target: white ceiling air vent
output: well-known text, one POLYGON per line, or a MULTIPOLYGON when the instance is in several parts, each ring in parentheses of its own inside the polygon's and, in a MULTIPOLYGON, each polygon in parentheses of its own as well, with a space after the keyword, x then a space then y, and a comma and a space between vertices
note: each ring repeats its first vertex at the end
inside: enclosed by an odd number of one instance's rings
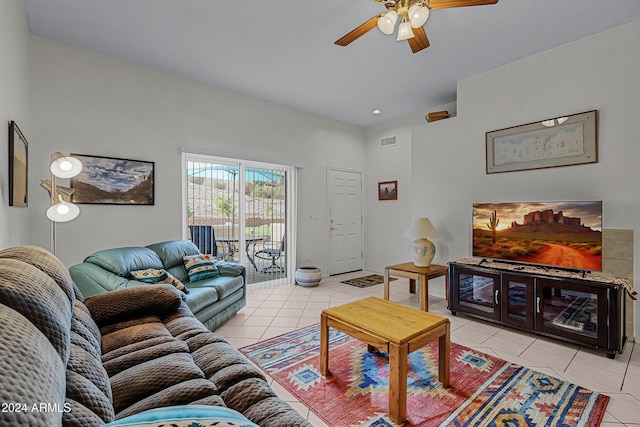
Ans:
POLYGON ((391 136, 393 137, 382 138, 380 141, 380 148, 386 148, 391 146, 395 146, 397 145, 397 141, 396 136, 391 136))

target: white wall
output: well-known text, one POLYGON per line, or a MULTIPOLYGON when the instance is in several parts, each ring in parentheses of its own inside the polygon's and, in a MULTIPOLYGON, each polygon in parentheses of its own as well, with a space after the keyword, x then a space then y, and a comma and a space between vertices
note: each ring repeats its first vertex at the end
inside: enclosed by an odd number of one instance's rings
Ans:
MULTIPOLYGON (((458 85, 457 117, 414 128, 412 140, 412 212, 416 215, 426 211, 442 236, 438 242, 446 261, 470 255, 471 206, 473 202, 556 200, 604 200, 604 228, 640 229, 640 200, 638 186, 640 182, 640 127, 637 122, 640 106, 640 20, 618 28, 551 50, 462 81, 458 85), (554 117, 593 110, 599 111, 599 162, 594 164, 488 175, 485 171, 485 132, 554 117)), ((634 267, 636 284, 640 265, 636 249, 634 267)), ((636 315, 635 328, 640 332, 640 316, 636 315)), ((640 233, 635 232, 636 248, 640 233)))
MULTIPOLYGON (((179 78, 158 71, 33 36, 29 48, 32 119, 34 125, 30 136, 36 144, 32 151, 31 182, 46 178, 50 154, 56 151, 155 161, 155 206, 81 205, 81 216, 73 222, 58 224, 57 254, 67 266, 80 261, 93 251, 105 248, 145 244, 182 237, 181 220, 181 158, 177 149, 184 145, 257 158, 305 162, 306 167, 299 172, 298 262, 311 263, 327 271, 326 170, 328 166, 364 170, 364 131, 360 128, 179 78), (305 220, 310 212, 319 215, 319 220, 305 220), (311 261, 302 261, 305 253, 311 253, 311 261)), ((33 189, 33 242, 48 247, 48 222, 44 216, 48 201, 45 191, 33 189)))
MULTIPOLYGON (((413 193, 411 170, 412 127, 425 123, 425 111, 417 113, 398 119, 367 127, 365 135, 366 145, 366 160, 367 170, 364 187, 365 199, 365 226, 366 254, 365 267, 372 271, 383 272, 384 266, 406 261, 408 251, 409 240, 401 236, 409 226, 412 216, 411 210, 413 193), (398 181, 398 199, 391 201, 378 201, 378 182, 398 181), (398 145, 381 147, 381 139, 395 137, 398 145), (388 250, 390 248, 404 247, 408 250, 388 250)), ((455 114, 455 104, 449 104, 441 108, 455 114)), ((420 214, 424 216, 429 212, 424 212, 420 214)))
MULTIPOLYGON (((365 267, 369 270, 382 273, 385 266, 408 261, 408 250, 410 239, 402 237, 413 217, 422 216, 431 217, 433 211, 429 203, 413 210, 413 202, 417 193, 429 196, 429 186, 422 183, 413 181, 412 172, 413 165, 412 158, 412 129, 425 123, 426 110, 399 119, 368 127, 366 131, 366 159, 367 171, 365 185, 366 212, 365 217, 365 267), (378 182, 391 181, 398 180, 398 200, 390 201, 379 201, 377 195, 378 182), (381 139, 396 136, 397 145, 381 148, 380 143, 381 139)), ((445 265, 447 261, 447 246, 442 246, 438 240, 434 240, 436 247, 436 256, 433 263, 445 265)), ((445 283, 444 278, 430 280, 430 293, 441 296, 445 295, 445 283)), ((457 115, 455 102, 428 110, 435 111, 446 110, 453 116, 457 115)), ((417 167, 422 168, 422 163, 430 161, 428 155, 417 167)), ((438 121, 431 124, 436 126, 438 121)))
POLYGON ((372 271, 382 272, 384 266, 406 261, 407 251, 398 251, 391 249, 403 245, 408 247, 409 241, 401 237, 411 221, 411 197, 412 193, 411 172, 411 128, 406 122, 412 123, 412 117, 401 120, 395 121, 367 128, 366 137, 366 157, 367 171, 364 182, 363 190, 365 201, 365 268, 372 271), (378 182, 398 181, 398 200, 378 201, 378 182), (397 145, 380 148, 381 138, 396 137, 397 145))
POLYGON ((27 67, 27 41, 29 36, 25 13, 23 7, 22 0, 0 0, 0 248, 29 243, 30 238, 28 214, 31 208, 34 197, 30 187, 28 196, 29 208, 9 207, 8 164, 8 124, 11 120, 15 121, 30 143, 32 134, 31 121, 27 104, 27 80, 28 76, 27 67))

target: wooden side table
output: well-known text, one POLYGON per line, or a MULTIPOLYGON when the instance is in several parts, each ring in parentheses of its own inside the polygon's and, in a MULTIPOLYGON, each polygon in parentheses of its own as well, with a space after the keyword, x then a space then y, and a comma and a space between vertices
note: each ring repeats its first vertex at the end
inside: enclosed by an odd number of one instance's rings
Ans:
POLYGON ((321 314, 320 333, 320 371, 323 376, 329 376, 329 349, 328 328, 332 327, 367 344, 369 351, 379 349, 389 354, 389 417, 394 423, 402 424, 406 418, 407 377, 408 373, 408 354, 421 348, 430 342, 438 339, 438 378, 444 388, 449 387, 450 373, 450 322, 447 318, 375 297, 369 297, 360 300, 323 310, 321 314))
POLYGON ((397 276, 409 279, 410 293, 416 293, 416 280, 418 281, 420 294, 420 309, 424 311, 428 311, 428 279, 445 276, 446 283, 445 287, 447 301, 448 299, 448 282, 447 267, 442 265, 432 264, 428 267, 417 267, 411 262, 388 266, 385 268, 384 279, 384 299, 389 300, 390 275, 397 276))

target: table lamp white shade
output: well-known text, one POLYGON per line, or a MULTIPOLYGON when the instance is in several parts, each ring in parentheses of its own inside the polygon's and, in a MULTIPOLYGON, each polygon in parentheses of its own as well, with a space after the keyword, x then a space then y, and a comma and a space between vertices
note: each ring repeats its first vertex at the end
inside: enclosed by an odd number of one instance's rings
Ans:
POLYGON ((413 220, 410 226, 402 236, 412 238, 409 249, 411 259, 415 266, 420 267, 429 267, 435 255, 436 249, 434 244, 427 238, 440 238, 439 234, 428 218, 424 217, 418 217, 413 220))

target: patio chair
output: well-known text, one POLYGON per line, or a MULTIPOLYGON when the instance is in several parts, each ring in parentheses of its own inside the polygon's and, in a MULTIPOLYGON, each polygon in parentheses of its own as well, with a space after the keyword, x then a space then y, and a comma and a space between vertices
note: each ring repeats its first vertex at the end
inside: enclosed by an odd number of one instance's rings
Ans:
POLYGON ((216 241, 214 228, 209 225, 189 225, 189 231, 191 236, 191 240, 198 248, 202 254, 209 254, 220 260, 230 261, 234 259, 235 247, 233 244, 222 244, 216 241))
POLYGON ((259 251, 255 252, 254 256, 260 259, 271 261, 270 265, 262 269, 261 272, 266 273, 276 273, 285 272, 285 267, 281 266, 276 263, 277 260, 284 256, 285 252, 286 244, 285 245, 286 239, 284 233, 277 247, 269 247, 265 245, 265 247, 259 251))

